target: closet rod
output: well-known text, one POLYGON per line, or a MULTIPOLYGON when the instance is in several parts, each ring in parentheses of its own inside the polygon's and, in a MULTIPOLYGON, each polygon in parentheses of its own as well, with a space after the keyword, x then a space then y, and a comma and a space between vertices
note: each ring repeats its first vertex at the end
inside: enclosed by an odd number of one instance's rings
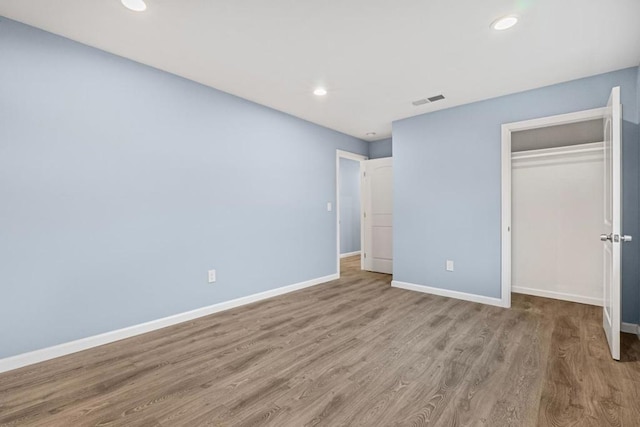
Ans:
POLYGON ((512 153, 512 160, 516 160, 523 159, 543 157, 556 156, 563 155, 578 154, 592 152, 601 152, 605 149, 602 147, 598 148, 591 148, 581 149, 569 151, 558 151, 554 152, 542 153, 523 155, 518 155, 518 153, 512 153))

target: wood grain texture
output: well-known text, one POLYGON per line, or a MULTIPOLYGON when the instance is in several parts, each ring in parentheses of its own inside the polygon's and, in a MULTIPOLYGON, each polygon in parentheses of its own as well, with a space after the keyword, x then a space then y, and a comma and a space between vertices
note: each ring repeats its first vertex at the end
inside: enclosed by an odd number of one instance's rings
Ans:
POLYGON ((640 426, 640 343, 635 336, 622 334, 622 362, 614 362, 609 356, 598 307, 514 294, 512 310, 390 288, 390 276, 360 271, 358 257, 342 259, 342 279, 206 317, 0 375, 0 426, 30 425, 47 426, 447 426, 640 426))

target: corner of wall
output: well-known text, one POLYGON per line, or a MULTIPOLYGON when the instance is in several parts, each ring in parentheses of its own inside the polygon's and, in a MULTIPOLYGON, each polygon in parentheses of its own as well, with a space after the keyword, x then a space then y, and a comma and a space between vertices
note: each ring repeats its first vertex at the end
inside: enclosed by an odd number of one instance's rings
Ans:
POLYGON ((392 137, 385 138, 385 139, 369 142, 369 151, 368 155, 369 159, 383 158, 388 157, 392 157, 392 137))
POLYGON ((640 127, 640 63, 639 65, 636 71, 637 71, 637 76, 636 93, 637 109, 636 107, 637 115, 637 122, 640 127))

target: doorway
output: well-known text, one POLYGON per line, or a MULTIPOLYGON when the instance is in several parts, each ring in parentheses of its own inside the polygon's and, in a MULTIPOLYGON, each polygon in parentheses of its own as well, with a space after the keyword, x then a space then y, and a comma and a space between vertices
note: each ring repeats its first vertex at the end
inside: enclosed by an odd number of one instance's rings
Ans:
POLYGON ((362 162, 366 161, 369 157, 337 149, 336 154, 336 209, 337 251, 336 271, 340 276, 340 262, 342 258, 361 255, 363 245, 362 204, 362 162))
POLYGON ((360 269, 379 273, 392 274, 393 264, 393 252, 392 248, 393 232, 392 222, 393 214, 393 176, 392 157, 369 160, 364 156, 348 152, 337 150, 336 157, 336 195, 337 243, 336 258, 337 270, 339 275, 341 258, 360 255, 360 269))
MULTIPOLYGON (((510 307, 511 303, 512 281, 512 261, 512 227, 513 191, 512 187, 513 171, 513 154, 512 140, 515 133, 527 131, 539 131, 559 126, 580 124, 595 121, 602 121, 606 113, 606 108, 599 108, 590 110, 506 124, 502 125, 502 298, 504 306, 510 307)), ((531 153, 530 157, 546 153, 531 153)), ((523 158, 527 154, 521 154, 523 158)))
POLYGON ((570 124, 513 132, 512 137, 512 292, 593 305, 602 306, 603 292, 602 242, 596 237, 601 234, 604 215, 603 121, 599 119, 570 124))
POLYGON ((621 261, 622 243, 631 240, 631 236, 622 235, 621 149, 622 145, 621 136, 622 114, 620 87, 613 87, 606 107, 502 125, 502 197, 501 228, 501 296, 503 306, 510 308, 513 276, 512 251, 513 227, 512 207, 513 198, 512 177, 513 170, 512 151, 512 139, 516 132, 535 130, 598 120, 602 122, 603 135, 601 147, 585 147, 584 150, 601 151, 603 195, 600 234, 590 237, 591 241, 599 239, 601 243, 603 327, 613 359, 620 360, 621 294, 621 261))
POLYGON ((360 173, 361 162, 346 158, 340 158, 339 186, 340 244, 340 257, 344 258, 356 256, 361 254, 361 183, 360 173))

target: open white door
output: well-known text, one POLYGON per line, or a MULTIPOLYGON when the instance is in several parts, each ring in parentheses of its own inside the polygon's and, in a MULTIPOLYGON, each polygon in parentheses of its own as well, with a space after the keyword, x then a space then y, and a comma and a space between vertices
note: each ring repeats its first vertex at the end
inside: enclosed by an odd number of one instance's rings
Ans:
POLYGON ((363 176, 362 191, 363 201, 363 220, 364 252, 362 256, 362 269, 370 271, 391 274, 393 269, 392 248, 392 223, 393 201, 392 186, 393 188, 392 157, 362 161, 363 176))
POLYGON ((632 240, 630 236, 621 235, 621 147, 622 107, 620 97, 620 88, 615 86, 612 90, 607 106, 607 110, 604 120, 604 216, 603 233, 600 237, 603 242, 603 267, 604 274, 603 325, 612 357, 616 360, 620 360, 621 292, 621 242, 632 240))

